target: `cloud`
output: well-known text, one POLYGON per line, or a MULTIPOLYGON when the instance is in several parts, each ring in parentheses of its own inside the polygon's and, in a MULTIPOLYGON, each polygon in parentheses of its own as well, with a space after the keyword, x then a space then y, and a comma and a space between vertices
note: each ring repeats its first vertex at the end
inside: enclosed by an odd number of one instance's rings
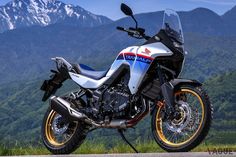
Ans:
POLYGON ((228 5, 233 6, 231 5, 236 5, 236 0, 189 0, 195 2, 199 2, 208 3, 216 5, 228 5))

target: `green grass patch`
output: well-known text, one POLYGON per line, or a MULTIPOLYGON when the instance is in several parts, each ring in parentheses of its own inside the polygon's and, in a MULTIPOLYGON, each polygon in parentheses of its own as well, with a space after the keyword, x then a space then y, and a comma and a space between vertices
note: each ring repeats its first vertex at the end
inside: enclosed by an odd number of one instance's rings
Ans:
MULTIPOLYGON (((81 147, 76 150, 73 154, 98 154, 119 153, 134 153, 132 149, 127 145, 126 144, 121 142, 117 142, 114 146, 110 147, 107 147, 104 143, 100 143, 93 141, 87 141, 81 145, 81 147)), ((32 147, 34 146, 23 147, 7 148, 3 146, 0 146, 0 155, 45 155, 52 154, 44 147, 32 147)), ((155 141, 143 142, 138 141, 134 144, 138 151, 139 151, 143 153, 158 152, 166 152, 160 148, 156 143, 155 141)), ((226 149, 226 148, 231 150, 236 151, 236 144, 230 144, 226 145, 222 144, 209 144, 203 143, 191 151, 194 152, 207 152, 208 150, 219 149, 226 149)))

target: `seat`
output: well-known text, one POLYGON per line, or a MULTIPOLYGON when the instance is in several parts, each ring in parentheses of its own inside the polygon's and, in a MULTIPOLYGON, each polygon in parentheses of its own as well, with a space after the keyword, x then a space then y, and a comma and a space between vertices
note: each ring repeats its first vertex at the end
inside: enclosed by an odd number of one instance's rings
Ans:
POLYGON ((90 67, 86 65, 82 64, 72 64, 73 67, 78 74, 88 77, 92 79, 98 80, 104 77, 105 77, 105 76, 107 72, 108 71, 96 71, 90 67))

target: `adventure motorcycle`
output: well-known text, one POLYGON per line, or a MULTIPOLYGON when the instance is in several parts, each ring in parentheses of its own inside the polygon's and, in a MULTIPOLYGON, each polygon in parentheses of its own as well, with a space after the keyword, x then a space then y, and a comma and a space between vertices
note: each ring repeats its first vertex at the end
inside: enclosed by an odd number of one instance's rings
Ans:
POLYGON ((53 74, 50 80, 45 80, 40 90, 45 91, 43 101, 45 101, 50 97, 50 106, 45 115, 42 126, 42 138, 44 143, 48 150, 55 154, 64 154, 71 153, 82 144, 85 139, 88 132, 98 128, 111 128, 118 129, 123 139, 137 152, 137 151, 126 139, 122 130, 133 127, 149 113, 152 115, 151 127, 155 140, 160 147, 169 152, 189 151, 201 143, 206 136, 209 130, 212 118, 212 107, 206 92, 202 90, 202 84, 195 80, 182 79, 178 78, 183 66, 185 58, 184 43, 183 33, 179 17, 177 13, 171 10, 165 10, 164 15, 163 26, 159 33, 151 37, 147 36, 144 29, 139 27, 131 9, 126 4, 121 4, 121 10, 135 21, 137 27, 126 29, 121 27, 117 27, 118 30, 127 32, 129 36, 139 39, 146 39, 146 42, 140 46, 132 46, 127 48, 120 52, 108 71, 95 71, 87 66, 80 64, 72 64, 60 57, 53 58, 57 65, 57 71, 51 70, 53 74), (71 79, 79 85, 78 90, 61 97, 55 96, 51 96, 61 87, 63 82, 68 79, 71 79))

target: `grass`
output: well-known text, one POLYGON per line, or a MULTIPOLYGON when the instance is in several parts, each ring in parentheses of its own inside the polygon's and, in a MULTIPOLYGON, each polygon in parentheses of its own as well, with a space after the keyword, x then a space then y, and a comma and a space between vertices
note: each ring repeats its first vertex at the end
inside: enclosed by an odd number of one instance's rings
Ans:
MULTIPOLYGON (((102 143, 95 143, 90 141, 86 141, 81 147, 74 152, 74 154, 96 154, 117 153, 133 153, 133 150, 127 145, 123 143, 119 142, 114 146, 109 148, 108 148, 102 143)), ((35 147, 31 146, 25 147, 20 147, 18 146, 14 148, 7 148, 3 146, 0 146, 0 155, 6 155, 4 156, 11 155, 46 155, 51 153, 44 147, 35 147)), ((236 144, 225 145, 217 144, 205 144, 203 143, 191 151, 194 152, 207 152, 208 150, 217 149, 221 148, 222 149, 226 148, 231 150, 236 151, 236 144)), ((154 142, 156 141, 150 141, 148 142, 143 143, 139 142, 136 142, 135 146, 139 151, 143 153, 154 152, 165 152, 154 142)))

